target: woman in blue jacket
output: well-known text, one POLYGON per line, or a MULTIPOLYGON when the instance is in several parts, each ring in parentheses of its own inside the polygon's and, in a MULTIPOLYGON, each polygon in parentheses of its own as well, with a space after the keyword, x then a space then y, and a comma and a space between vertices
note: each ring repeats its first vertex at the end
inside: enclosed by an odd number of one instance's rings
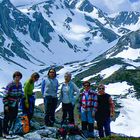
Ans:
POLYGON ((74 107, 76 98, 78 97, 80 93, 78 88, 75 84, 75 83, 71 81, 71 74, 70 72, 66 72, 64 76, 65 81, 64 82, 62 85, 61 89, 60 98, 61 102, 62 100, 62 112, 63 110, 62 120, 61 124, 62 124, 66 121, 67 115, 68 114, 69 116, 68 121, 69 119, 69 123, 74 123, 74 107), (76 95, 73 94, 76 93, 76 95))
POLYGON ((57 97, 58 87, 58 80, 56 78, 56 73, 55 69, 51 68, 48 72, 48 74, 47 78, 43 80, 41 89, 43 97, 44 97, 45 114, 45 122, 46 126, 53 126, 55 121, 55 112, 57 105, 57 101, 58 101, 57 97))

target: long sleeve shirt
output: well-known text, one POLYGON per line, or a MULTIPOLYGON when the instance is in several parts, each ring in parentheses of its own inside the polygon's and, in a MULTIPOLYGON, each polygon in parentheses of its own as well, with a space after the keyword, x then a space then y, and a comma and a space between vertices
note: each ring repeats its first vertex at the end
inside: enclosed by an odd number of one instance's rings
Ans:
POLYGON ((15 107, 18 103, 20 99, 21 97, 22 99, 23 93, 22 89, 22 85, 20 82, 18 86, 15 85, 17 84, 13 81, 11 82, 7 85, 5 90, 4 93, 3 102, 5 106, 15 107))
POLYGON ((42 81, 41 90, 43 97, 48 96, 57 97, 58 87, 59 83, 58 85, 58 80, 56 78, 52 79, 51 79, 47 77, 46 79, 42 81))
POLYGON ((110 109, 110 113, 113 114, 114 114, 115 110, 115 106, 113 101, 111 97, 109 99, 110 109))
POLYGON ((72 103, 74 105, 76 100, 78 97, 80 93, 79 89, 75 84, 75 83, 71 81, 68 83, 63 83, 61 89, 60 98, 63 103, 72 103), (76 95, 73 94, 76 93, 76 95))
POLYGON ((83 111, 91 111, 95 113, 97 110, 97 104, 98 106, 97 101, 97 93, 96 93, 91 90, 87 91, 84 91, 84 92, 80 94, 79 101, 79 106, 78 107, 79 113, 83 111))
POLYGON ((34 84, 35 83, 30 81, 30 80, 27 80, 24 85, 24 96, 27 101, 31 95, 32 97, 33 94, 34 84))

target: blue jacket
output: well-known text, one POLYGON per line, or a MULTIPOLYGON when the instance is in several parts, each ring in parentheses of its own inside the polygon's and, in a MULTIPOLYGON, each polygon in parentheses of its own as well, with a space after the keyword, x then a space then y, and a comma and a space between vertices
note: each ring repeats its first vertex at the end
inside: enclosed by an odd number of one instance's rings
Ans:
MULTIPOLYGON (((76 100, 77 97, 78 99, 78 97, 80 93, 80 92, 77 86, 71 81, 68 83, 69 89, 69 94, 68 92, 70 102, 74 105, 76 100), (74 94, 76 92, 77 93, 75 98, 74 94)), ((62 102, 63 94, 63 90, 62 92, 63 86, 66 84, 64 83, 63 82, 61 89, 60 95, 60 99, 62 102)))
POLYGON ((43 96, 43 97, 48 96, 57 97, 58 85, 59 87, 58 80, 56 78, 52 79, 51 79, 47 77, 46 79, 42 81, 41 91, 43 96))

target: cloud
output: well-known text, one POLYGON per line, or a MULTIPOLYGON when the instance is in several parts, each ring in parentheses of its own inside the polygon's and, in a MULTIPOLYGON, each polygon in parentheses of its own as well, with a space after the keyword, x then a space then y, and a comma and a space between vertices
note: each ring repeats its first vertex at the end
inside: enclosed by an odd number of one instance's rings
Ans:
POLYGON ((140 11, 140 1, 138 0, 137 1, 135 0, 136 1, 133 0, 133 2, 129 0, 89 0, 92 4, 96 6, 105 12, 109 13, 113 13, 123 11, 140 11))
POLYGON ((140 11, 140 1, 136 2, 135 1, 132 5, 132 9, 135 11, 140 11))
MULTIPOLYGON (((89 0, 91 3, 105 12, 109 13, 113 13, 123 11, 139 11, 140 13, 140 0, 89 0)), ((46 0, 9 0, 16 6, 27 4, 42 2, 43 1, 48 1, 46 0)), ((57 1, 59 0, 55 0, 57 1)))

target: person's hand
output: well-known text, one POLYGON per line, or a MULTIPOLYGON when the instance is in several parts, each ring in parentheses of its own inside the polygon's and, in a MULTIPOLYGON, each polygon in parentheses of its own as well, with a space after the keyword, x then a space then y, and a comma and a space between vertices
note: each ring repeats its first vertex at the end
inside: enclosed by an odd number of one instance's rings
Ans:
POLYGON ((81 119, 81 115, 79 113, 78 115, 78 119, 81 119))
POLYGON ((9 107, 7 106, 5 106, 5 111, 8 112, 9 112, 9 107))
POLYGON ((93 119, 95 116, 95 112, 93 110, 92 115, 93 119))
POLYGON ((29 107, 29 104, 25 104, 25 106, 28 110, 29 107))
POLYGON ((25 100, 25 106, 28 110, 29 107, 29 103, 28 100, 25 100))
POLYGON ((74 102, 73 104, 72 102, 71 104, 74 109, 75 105, 74 102))
POLYGON ((110 116, 113 118, 115 117, 115 112, 111 112, 110 116))

